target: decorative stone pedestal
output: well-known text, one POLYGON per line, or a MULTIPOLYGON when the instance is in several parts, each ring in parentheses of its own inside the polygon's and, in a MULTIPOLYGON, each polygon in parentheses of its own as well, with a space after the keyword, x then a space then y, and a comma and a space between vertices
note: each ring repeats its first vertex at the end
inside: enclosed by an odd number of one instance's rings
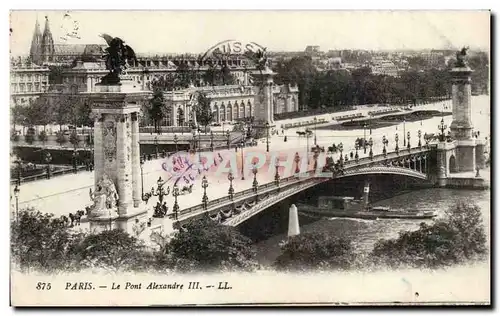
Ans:
MULTIPOLYGON (((148 102, 152 95, 151 91, 144 91, 129 78, 123 76, 120 83, 115 85, 95 85, 95 91, 85 93, 92 103, 92 112, 94 119, 94 159, 95 191, 103 190, 101 181, 104 177, 110 180, 116 189, 117 206, 113 205, 110 209, 99 204, 102 209, 91 212, 97 212, 96 216, 89 218, 91 229, 99 230, 113 228, 123 229, 132 234, 132 227, 136 222, 136 218, 143 222, 148 209, 142 204, 141 191, 139 134, 139 116, 141 104, 148 102)), ((109 190, 105 190, 107 196, 109 196, 109 190)))
POLYGON ((267 123, 271 126, 274 126, 274 117, 273 94, 273 88, 274 84, 273 77, 277 74, 267 67, 261 71, 254 71, 252 74, 256 82, 255 82, 257 101, 255 105, 254 116, 256 120, 263 122, 263 124, 267 123))

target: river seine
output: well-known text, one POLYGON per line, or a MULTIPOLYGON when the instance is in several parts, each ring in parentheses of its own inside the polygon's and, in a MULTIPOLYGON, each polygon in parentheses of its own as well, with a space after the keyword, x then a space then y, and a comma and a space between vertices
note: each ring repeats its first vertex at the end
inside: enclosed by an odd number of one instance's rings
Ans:
MULTIPOLYGON (((300 216, 301 233, 314 232, 327 232, 334 235, 343 235, 351 238, 361 251, 370 251, 377 240, 397 237, 399 232, 402 231, 418 229, 419 224, 423 220, 393 220, 389 219, 369 220, 326 218, 313 220, 300 216)), ((414 209, 431 209, 436 211, 441 217, 445 210, 460 200, 475 203, 481 208, 486 231, 489 241, 491 201, 491 190, 461 190, 434 188, 424 189, 394 192, 389 198, 378 199, 373 205, 382 206, 388 206, 395 209, 402 209, 410 207, 414 209)), ((256 239, 255 245, 259 262, 264 266, 272 264, 280 252, 279 243, 286 238, 286 231, 288 216, 287 207, 296 201, 289 201, 265 212, 271 212, 276 211, 276 215, 269 214, 263 215, 262 230, 269 229, 256 239), (275 218, 266 222, 266 216, 275 218)), ((472 119, 476 131, 480 131, 482 137, 490 135, 490 101, 488 96, 477 96, 472 99, 473 108, 472 119)), ((481 175, 490 183, 490 168, 481 170, 481 175)), ((432 132, 437 129, 437 124, 440 118, 435 118, 427 122, 434 126, 432 132)), ((308 195, 327 195, 318 190, 312 190, 308 195)), ((260 219, 256 219, 254 223, 249 223, 249 228, 255 230, 257 223, 260 219)), ((351 192, 352 196, 359 197, 361 192, 351 192)), ((451 115, 445 119, 447 124, 451 123, 451 115)), ((425 220, 429 223, 434 220, 425 220)))

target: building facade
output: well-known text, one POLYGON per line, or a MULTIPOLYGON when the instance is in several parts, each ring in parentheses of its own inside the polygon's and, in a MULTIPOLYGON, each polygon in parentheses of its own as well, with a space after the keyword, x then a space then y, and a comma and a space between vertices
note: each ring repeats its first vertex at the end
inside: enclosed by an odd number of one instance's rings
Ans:
POLYGON ((18 63, 11 67, 10 74, 10 98, 11 106, 19 105, 24 106, 28 105, 42 94, 48 91, 49 87, 49 68, 43 66, 39 66, 29 63, 20 64, 18 63))
MULTIPOLYGON (((255 116, 256 94, 256 90, 254 86, 231 85, 229 86, 217 86, 193 87, 186 89, 165 92, 164 95, 166 114, 163 124, 167 126, 180 126, 189 124, 193 114, 193 110, 191 96, 201 92, 210 99, 210 106, 214 116, 213 123, 231 122, 249 118, 255 116)), ((289 85, 273 86, 273 96, 274 114, 298 111, 298 87, 289 85)), ((145 112, 143 124, 147 125, 151 125, 152 123, 145 112)))

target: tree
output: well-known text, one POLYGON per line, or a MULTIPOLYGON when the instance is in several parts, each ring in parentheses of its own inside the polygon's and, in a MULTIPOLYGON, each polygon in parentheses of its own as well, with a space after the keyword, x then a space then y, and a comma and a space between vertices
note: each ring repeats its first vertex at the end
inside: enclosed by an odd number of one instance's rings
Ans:
POLYGON ((275 261, 275 267, 280 270, 295 270, 338 269, 344 270, 352 268, 356 263, 357 258, 351 240, 342 237, 338 237, 325 233, 305 233, 290 238, 286 244, 282 247, 281 253, 275 261))
POLYGON ((25 114, 24 107, 20 105, 16 102, 14 106, 14 107, 11 108, 11 117, 14 130, 16 129, 16 125, 23 125, 25 120, 25 114))
POLYGON ((43 214, 33 209, 21 210, 17 219, 14 219, 11 223, 11 253, 14 264, 23 271, 34 269, 44 272, 52 272, 61 269, 66 269, 70 267, 71 258, 70 249, 72 242, 80 237, 77 235, 72 235, 69 230, 50 214, 43 214))
POLYGON ((216 223, 209 218, 205 218, 188 223, 175 233, 168 245, 162 249, 162 257, 165 262, 170 262, 177 270, 186 271, 203 271, 252 270, 256 267, 255 254, 251 246, 251 241, 240 233, 234 228, 216 223))
POLYGON ((72 110, 72 107, 70 102, 70 98, 65 94, 60 94, 60 96, 55 99, 53 104, 52 105, 52 112, 54 113, 54 117, 53 118, 55 123, 59 125, 61 133, 62 131, 62 125, 64 125, 70 122, 70 118, 72 110))
POLYGON ((197 99, 196 113, 197 121, 205 127, 205 133, 207 133, 207 126, 212 122, 214 118, 214 114, 211 107, 211 99, 204 93, 199 93, 197 99))
POLYGON ((415 231, 400 232, 398 239, 378 240, 371 254, 373 259, 378 265, 383 264, 393 267, 399 267, 404 266, 433 268, 461 263, 469 260, 480 259, 487 253, 486 236, 483 225, 481 211, 477 205, 473 205, 460 201, 445 212, 445 216, 431 225, 421 222, 419 229, 415 231))
POLYGON ((154 122, 155 132, 158 133, 159 129, 160 122, 162 121, 164 117, 164 113, 162 109, 164 105, 164 100, 163 91, 160 89, 156 89, 153 94, 153 98, 151 99, 149 108, 148 109, 148 113, 150 117, 153 121, 154 122))
POLYGON ((97 234, 88 234, 71 248, 72 257, 75 265, 84 269, 88 268, 95 269, 102 269, 114 271, 132 271, 147 270, 152 264, 153 256, 151 252, 147 251, 143 243, 136 238, 121 230, 117 229, 105 230, 97 234))
POLYGON ((53 110, 47 97, 41 96, 34 101, 34 102, 30 103, 28 112, 31 117, 27 120, 31 123, 29 124, 38 125, 42 125, 45 131, 47 125, 51 123, 53 118, 53 110))

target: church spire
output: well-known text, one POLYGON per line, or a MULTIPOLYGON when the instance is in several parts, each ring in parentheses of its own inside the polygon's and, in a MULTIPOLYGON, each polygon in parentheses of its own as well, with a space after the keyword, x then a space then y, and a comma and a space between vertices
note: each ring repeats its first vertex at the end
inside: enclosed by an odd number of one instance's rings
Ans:
POLYGON ((54 51, 54 43, 51 31, 50 30, 49 21, 47 16, 45 16, 45 26, 42 38, 42 60, 46 62, 53 61, 54 51))
POLYGON ((40 29, 40 25, 37 18, 34 31, 30 49, 30 59, 31 59, 33 63, 38 64, 41 62, 42 48, 42 34, 40 29))

